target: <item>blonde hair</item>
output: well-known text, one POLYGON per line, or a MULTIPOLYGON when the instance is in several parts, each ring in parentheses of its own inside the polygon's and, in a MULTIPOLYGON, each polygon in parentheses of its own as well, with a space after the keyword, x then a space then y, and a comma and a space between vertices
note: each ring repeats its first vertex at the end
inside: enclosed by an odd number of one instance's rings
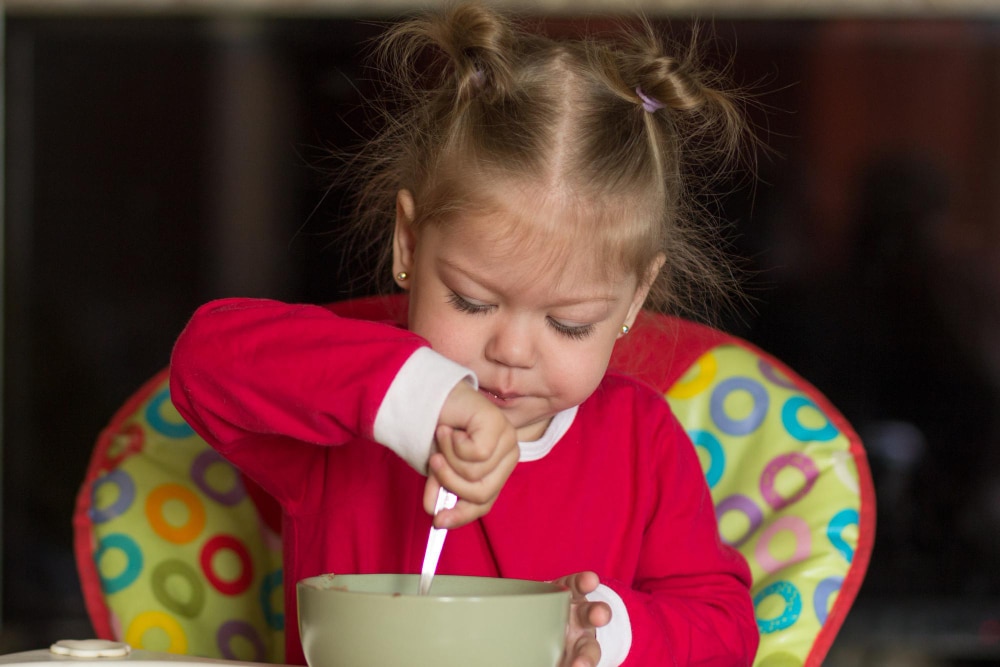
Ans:
POLYGON ((378 274, 388 277, 396 192, 410 189, 417 205, 415 224, 461 224, 461 213, 482 212, 499 184, 523 183, 542 184, 581 209, 591 237, 602 240, 605 264, 634 272, 641 281, 660 252, 667 261, 651 285, 648 308, 696 316, 734 291, 733 274, 718 242, 717 223, 705 207, 705 194, 739 162, 748 136, 737 97, 721 84, 721 75, 699 68, 695 39, 677 57, 668 53, 648 22, 640 21, 639 30, 611 38, 554 39, 522 28, 507 17, 477 3, 463 3, 438 13, 427 13, 391 26, 376 42, 375 61, 385 97, 378 106, 382 123, 378 134, 349 166, 360 185, 352 233, 356 242, 382 245, 386 254, 378 274))

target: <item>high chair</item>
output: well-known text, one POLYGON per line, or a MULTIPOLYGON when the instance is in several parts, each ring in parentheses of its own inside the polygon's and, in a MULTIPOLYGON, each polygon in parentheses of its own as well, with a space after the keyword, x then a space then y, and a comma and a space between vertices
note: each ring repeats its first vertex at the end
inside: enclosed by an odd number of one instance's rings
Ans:
MULTIPOLYGON (((643 313, 627 337, 619 342, 611 365, 653 385, 665 396, 695 444, 716 506, 722 540, 738 549, 748 559, 753 575, 752 595, 761 638, 756 667, 820 666, 862 584, 874 538, 874 491, 863 447, 853 429, 817 390, 777 360, 739 338, 680 319, 643 313)), ((118 411, 100 435, 78 497, 74 520, 77 561, 87 607, 98 637, 125 641, 134 647, 215 658, 281 662, 285 650, 279 517, 273 504, 200 439, 172 408, 165 369, 145 384, 118 411)), ((360 299, 330 306, 336 313, 357 318, 403 321, 404 297, 360 299)))

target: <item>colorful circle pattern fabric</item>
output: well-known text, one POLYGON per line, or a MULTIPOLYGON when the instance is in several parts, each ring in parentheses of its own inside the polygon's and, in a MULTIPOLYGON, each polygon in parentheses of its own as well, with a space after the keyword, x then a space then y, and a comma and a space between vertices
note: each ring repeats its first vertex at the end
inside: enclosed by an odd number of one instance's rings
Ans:
POLYGON ((810 396, 810 392, 751 349, 728 343, 706 352, 668 392, 666 397, 698 450, 715 503, 722 539, 742 552, 750 564, 754 582, 752 590, 761 642, 755 665, 803 666, 850 568, 858 540, 860 498, 857 467, 850 453, 851 441, 810 396))
POLYGON ((84 487, 86 510, 93 561, 114 639, 126 641, 135 648, 206 657, 262 662, 283 662, 284 632, 280 540, 261 520, 238 472, 192 431, 171 406, 165 373, 137 395, 132 409, 121 413, 102 436, 91 467, 92 480, 84 487))

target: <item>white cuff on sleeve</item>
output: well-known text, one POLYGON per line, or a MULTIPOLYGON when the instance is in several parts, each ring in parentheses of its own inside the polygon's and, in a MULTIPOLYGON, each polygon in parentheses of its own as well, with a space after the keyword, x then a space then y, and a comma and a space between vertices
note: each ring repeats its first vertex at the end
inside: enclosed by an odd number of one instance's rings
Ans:
POLYGON ((403 364, 386 393, 377 413, 373 429, 374 439, 394 451, 418 472, 425 474, 439 415, 447 396, 458 383, 464 380, 478 388, 477 379, 473 372, 439 354, 428 347, 421 347, 403 364))
POLYGON ((603 601, 609 605, 612 613, 610 624, 596 629, 597 639, 601 649, 601 657, 598 667, 617 667, 623 663, 627 657, 630 650, 632 639, 632 633, 630 620, 627 609, 621 597, 613 590, 601 583, 596 590, 586 596, 589 601, 603 601))

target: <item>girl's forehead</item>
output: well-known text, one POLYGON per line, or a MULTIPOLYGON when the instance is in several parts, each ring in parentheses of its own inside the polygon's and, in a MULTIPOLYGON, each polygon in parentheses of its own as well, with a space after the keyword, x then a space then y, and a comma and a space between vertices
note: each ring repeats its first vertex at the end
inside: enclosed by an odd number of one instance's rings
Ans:
POLYGON ((552 253, 564 249, 585 258, 601 250, 600 242, 591 235, 579 234, 583 229, 595 227, 589 219, 597 217, 597 207, 583 205, 579 198, 571 195, 563 188, 535 184, 521 180, 502 179, 485 188, 478 188, 477 196, 468 198, 469 206, 446 222, 446 228, 462 237, 465 242, 483 241, 500 252, 519 254, 540 250, 552 253))
POLYGON ((578 291, 589 293, 613 290, 629 277, 620 262, 609 262, 604 240, 597 235, 583 233, 587 226, 572 218, 573 212, 546 205, 540 200, 534 210, 524 207, 494 209, 457 216, 444 225, 436 226, 435 234, 442 260, 467 273, 477 274, 510 284, 523 282, 527 286, 536 285, 568 292, 578 291))

